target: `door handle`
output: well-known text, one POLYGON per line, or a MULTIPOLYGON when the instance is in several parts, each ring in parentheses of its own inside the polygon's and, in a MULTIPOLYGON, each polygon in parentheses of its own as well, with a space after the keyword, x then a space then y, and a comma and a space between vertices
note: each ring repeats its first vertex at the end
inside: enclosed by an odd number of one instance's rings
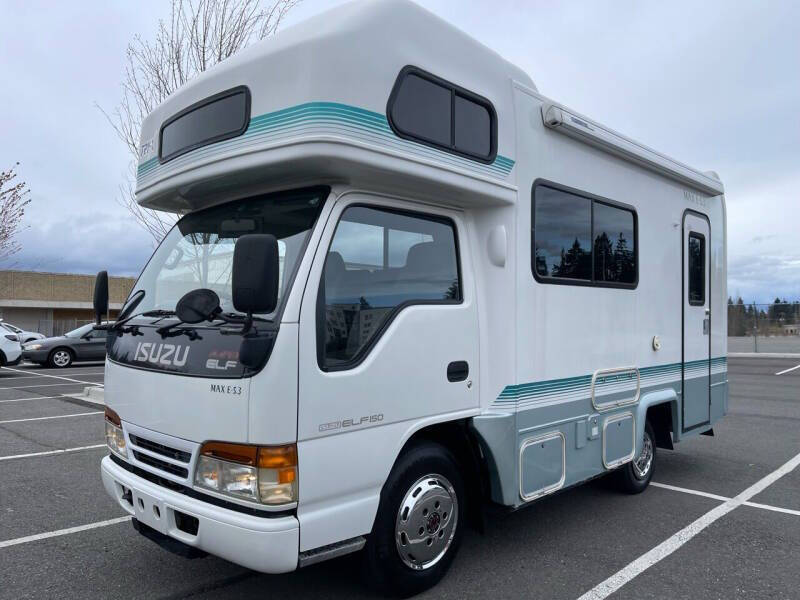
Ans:
POLYGON ((469 376, 469 364, 465 361, 454 361, 449 364, 447 368, 447 378, 449 382, 455 382, 464 381, 469 376))

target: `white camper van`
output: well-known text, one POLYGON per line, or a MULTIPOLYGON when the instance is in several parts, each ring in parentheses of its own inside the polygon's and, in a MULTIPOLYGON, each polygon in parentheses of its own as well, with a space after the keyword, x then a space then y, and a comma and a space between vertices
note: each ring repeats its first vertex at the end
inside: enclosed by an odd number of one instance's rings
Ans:
MULTIPOLYGON (((723 186, 716 175, 683 165, 543 96, 525 72, 413 3, 400 1, 350 3, 259 43, 194 79, 152 112, 143 124, 136 199, 143 207, 185 214, 151 257, 108 337, 106 434, 111 454, 102 460, 102 482, 144 535, 187 556, 210 553, 264 573, 282 573, 350 552, 363 551, 367 576, 395 593, 413 593, 436 583, 448 569, 470 518, 486 504, 514 508, 607 473, 627 492, 642 492, 656 468, 656 448, 668 449, 689 435, 708 434, 726 411, 726 228, 723 186)), ((106 309, 102 276, 98 281, 97 309, 106 309)))

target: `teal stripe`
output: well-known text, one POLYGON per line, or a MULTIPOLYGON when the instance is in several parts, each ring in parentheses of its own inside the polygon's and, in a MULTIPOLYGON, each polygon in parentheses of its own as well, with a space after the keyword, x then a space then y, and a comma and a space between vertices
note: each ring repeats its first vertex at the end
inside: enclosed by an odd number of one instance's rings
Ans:
MULTIPOLYGON (((494 404, 500 406, 507 406, 521 399, 529 400, 537 397, 576 392, 587 389, 591 385, 592 375, 584 375, 573 377, 510 385, 505 387, 500 393, 494 404)), ((640 378, 643 383, 665 376, 672 375, 679 376, 682 370, 683 363, 671 363, 646 367, 639 369, 640 378)), ((685 363, 686 372, 690 374, 701 373, 709 367, 709 360, 698 360, 685 363)), ((601 389, 608 389, 617 386, 623 387, 627 384, 633 385, 636 380, 624 378, 598 384, 601 389)), ((727 362, 727 357, 718 357, 710 359, 710 365, 712 369, 725 366, 727 362)))
POLYGON ((374 137, 392 147, 452 165, 503 178, 509 174, 515 163, 513 159, 500 155, 489 165, 480 164, 468 159, 418 143, 398 138, 391 129, 385 115, 355 106, 331 102, 310 102, 253 117, 242 136, 200 148, 175 159, 164 165, 159 164, 158 158, 151 158, 137 166, 137 181, 141 184, 147 179, 169 171, 171 167, 180 165, 230 149, 249 144, 262 137, 290 134, 303 127, 318 126, 330 126, 341 128, 357 136, 359 132, 374 137))

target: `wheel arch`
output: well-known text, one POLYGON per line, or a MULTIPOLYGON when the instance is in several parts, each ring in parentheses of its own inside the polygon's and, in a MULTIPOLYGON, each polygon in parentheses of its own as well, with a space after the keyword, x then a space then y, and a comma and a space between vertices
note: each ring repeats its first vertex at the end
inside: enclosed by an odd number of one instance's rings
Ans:
POLYGON ((641 397, 637 408, 636 429, 636 455, 640 453, 646 423, 649 419, 656 437, 656 444, 657 448, 673 449, 672 434, 675 430, 675 426, 678 422, 678 396, 674 389, 668 388, 647 393, 641 397))
POLYGON ((395 464, 404 453, 421 442, 430 442, 443 446, 451 452, 458 463, 462 473, 466 490, 467 522, 472 526, 482 532, 484 528, 482 506, 487 495, 488 474, 485 462, 482 458, 482 452, 475 434, 470 430, 470 418, 460 418, 458 419, 430 424, 418 429, 406 440, 397 456, 395 464))

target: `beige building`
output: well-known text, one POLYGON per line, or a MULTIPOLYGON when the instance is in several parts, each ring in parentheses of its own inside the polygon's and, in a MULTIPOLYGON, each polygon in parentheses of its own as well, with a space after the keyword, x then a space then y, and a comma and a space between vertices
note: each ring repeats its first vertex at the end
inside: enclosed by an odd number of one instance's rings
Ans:
MULTIPOLYGON (((38 331, 47 335, 59 335, 94 319, 92 303, 95 277, 90 275, 71 274, 8 270, 0 270, 0 318, 18 327, 32 331, 38 331)), ((124 277, 109 277, 110 312, 112 317, 119 311, 133 286, 135 279, 124 277)))

